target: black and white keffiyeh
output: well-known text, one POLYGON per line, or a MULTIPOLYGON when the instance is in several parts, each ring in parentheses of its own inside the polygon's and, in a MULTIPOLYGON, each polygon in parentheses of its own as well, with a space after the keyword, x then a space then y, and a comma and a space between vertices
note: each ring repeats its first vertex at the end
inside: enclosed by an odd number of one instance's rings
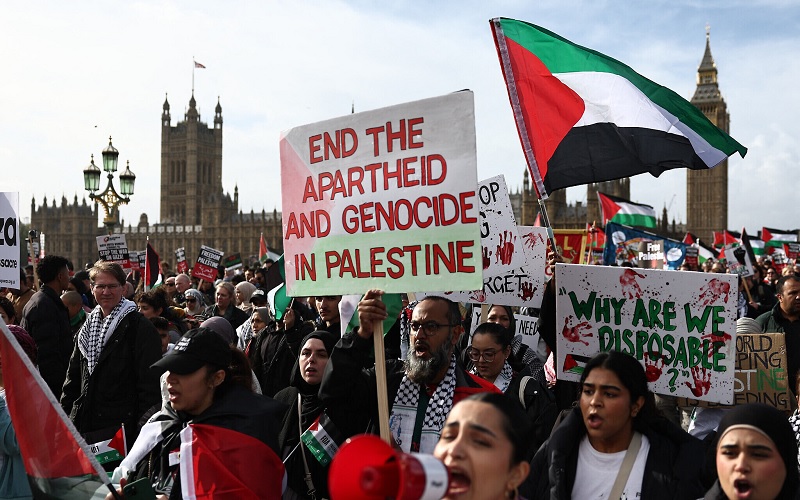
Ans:
MULTIPOLYGON (((444 378, 438 385, 426 408, 420 437, 419 452, 428 454, 432 453, 438 441, 447 416, 452 408, 456 382, 456 358, 452 355, 449 367, 444 378)), ((389 419, 390 430, 397 444, 405 452, 410 452, 419 402, 420 390, 425 390, 421 385, 413 382, 404 375, 396 396, 389 419)))
POLYGON ((104 318, 101 307, 98 305, 89 315, 81 329, 78 335, 77 343, 82 354, 87 360, 89 373, 92 374, 104 346, 108 339, 115 330, 120 321, 131 312, 135 311, 137 307, 135 303, 123 297, 120 302, 116 305, 109 315, 104 318))
MULTIPOLYGON (((500 372, 493 382, 496 387, 504 393, 505 393, 509 386, 513 375, 513 369, 506 360, 500 372)), ((477 367, 473 367, 470 371, 472 374, 480 376, 477 367)))
POLYGON ((535 354, 534 350, 525 345, 522 341, 522 335, 516 335, 512 340, 511 347, 516 359, 520 359, 520 351, 522 351, 521 360, 523 364, 528 366, 534 379, 545 385, 547 381, 545 376, 544 365, 535 354))

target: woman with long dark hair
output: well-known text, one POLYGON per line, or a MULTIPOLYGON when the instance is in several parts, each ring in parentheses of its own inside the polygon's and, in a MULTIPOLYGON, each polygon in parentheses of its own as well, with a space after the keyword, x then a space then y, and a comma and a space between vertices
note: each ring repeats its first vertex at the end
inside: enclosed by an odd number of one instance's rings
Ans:
POLYGON ((700 478, 704 456, 702 443, 657 413, 653 395, 648 389, 644 369, 638 361, 627 354, 613 351, 598 354, 588 362, 581 377, 579 407, 574 409, 553 432, 550 438, 537 452, 532 463, 533 498, 552 499, 636 498, 657 499, 697 499, 705 493, 700 478))

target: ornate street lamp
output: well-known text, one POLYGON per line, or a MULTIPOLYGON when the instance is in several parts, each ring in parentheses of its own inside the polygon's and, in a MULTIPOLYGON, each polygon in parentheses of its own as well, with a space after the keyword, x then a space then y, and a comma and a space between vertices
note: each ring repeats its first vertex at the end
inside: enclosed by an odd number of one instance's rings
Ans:
POLYGON ((126 169, 120 176, 121 194, 118 194, 113 185, 113 174, 117 169, 119 152, 113 145, 109 136, 109 146, 102 151, 103 170, 107 172, 108 184, 104 191, 96 195, 93 193, 99 189, 101 170, 95 165, 93 155, 89 166, 83 171, 84 177, 85 189, 90 192, 90 199, 94 200, 103 205, 105 216, 103 222, 107 228, 109 234, 113 234, 113 227, 119 223, 119 206, 129 202, 134 190, 135 176, 129 167, 129 161, 126 165, 126 169))

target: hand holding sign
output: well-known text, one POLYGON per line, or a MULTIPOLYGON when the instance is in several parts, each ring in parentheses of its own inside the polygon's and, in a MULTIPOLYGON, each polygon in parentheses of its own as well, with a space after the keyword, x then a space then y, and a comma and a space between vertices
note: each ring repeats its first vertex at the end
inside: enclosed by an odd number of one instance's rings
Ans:
POLYGON ((358 309, 359 326, 358 335, 364 339, 370 339, 373 335, 376 325, 380 323, 387 318, 386 305, 381 299, 384 293, 382 290, 370 289, 364 296, 358 305, 358 309))

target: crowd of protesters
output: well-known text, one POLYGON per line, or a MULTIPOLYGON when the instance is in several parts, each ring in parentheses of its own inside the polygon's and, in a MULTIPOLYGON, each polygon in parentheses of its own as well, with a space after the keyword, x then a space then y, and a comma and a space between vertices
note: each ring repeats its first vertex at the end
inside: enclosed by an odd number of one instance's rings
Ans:
MULTIPOLYGON (((341 445, 344 437, 378 432, 379 404, 372 337, 377 324, 389 315, 380 290, 369 290, 356 306, 359 326, 343 336, 338 296, 295 297, 285 311, 275 311, 267 287, 270 262, 228 274, 221 269, 215 283, 166 271, 162 284, 146 290, 137 272, 127 272, 116 264, 100 261, 76 273, 63 257, 47 256, 37 263, 35 284, 31 267, 22 271, 20 289, 0 290, 0 313, 79 432, 91 443, 110 438, 123 424, 131 452, 113 473, 118 484, 147 477, 160 498, 181 498, 181 475, 172 454, 187 423, 204 423, 241 432, 262 442, 284 462, 287 478, 282 498, 329 498, 328 461, 322 460, 300 437, 311 427, 320 426, 341 445)), ((548 282, 540 311, 536 311, 541 344, 528 346, 516 332, 515 314, 532 312, 499 304, 488 306, 487 322, 471 329, 469 307, 436 295, 405 302, 385 340, 389 427, 394 447, 405 452, 434 454, 450 472, 449 498, 796 498, 798 487, 799 413, 790 418, 764 405, 748 405, 731 410, 697 411, 683 418, 673 399, 650 393, 642 366, 631 357, 614 352, 599 354, 588 362, 579 383, 556 381, 553 363, 556 348, 555 280, 548 282)), ((758 259, 752 277, 740 278, 737 304, 738 332, 785 332, 789 374, 796 374, 800 363, 800 265, 777 268, 767 259, 758 259)), ((0 400, 0 498, 30 498, 4 398, 0 400)), ((697 269, 682 265, 681 271, 728 272, 723 263, 709 260, 697 269)))

